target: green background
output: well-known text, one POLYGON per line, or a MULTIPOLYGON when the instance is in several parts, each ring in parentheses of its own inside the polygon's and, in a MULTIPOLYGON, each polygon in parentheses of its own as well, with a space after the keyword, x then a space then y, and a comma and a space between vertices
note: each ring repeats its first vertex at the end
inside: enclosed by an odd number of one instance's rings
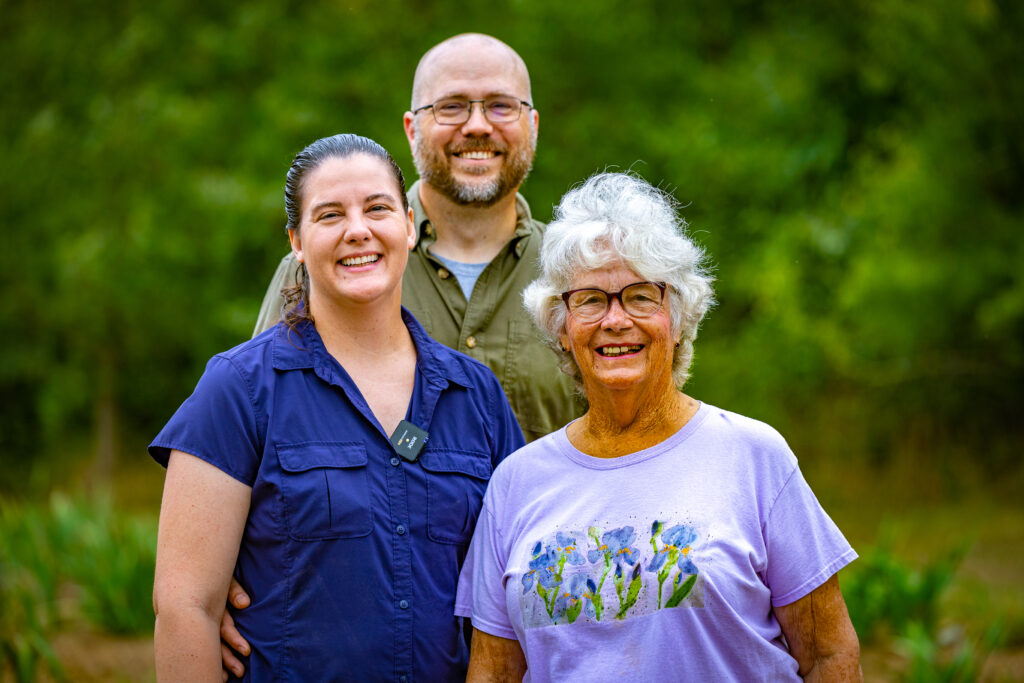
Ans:
POLYGON ((881 466, 912 450, 954 469, 966 461, 994 481, 1019 470, 1024 342, 1024 194, 1024 84, 1019 69, 1024 18, 1019 2, 933 0, 929 3, 696 1, 437 3, 392 0, 339 2, 6 2, 0 19, 2 249, 0 323, 5 342, 0 361, 0 486, 45 490, 72 460, 95 459, 104 477, 120 453, 144 459, 143 446, 191 391, 208 357, 249 337, 263 290, 286 247, 282 193, 284 174, 294 153, 316 138, 342 131, 370 135, 391 150, 411 178, 416 177, 401 126, 416 62, 427 48, 457 31, 491 32, 517 49, 530 67, 541 124, 537 160, 523 192, 545 221, 563 191, 597 170, 630 169, 676 194, 696 240, 709 249, 720 303, 701 328, 690 394, 773 423, 809 462, 852 458, 881 466))

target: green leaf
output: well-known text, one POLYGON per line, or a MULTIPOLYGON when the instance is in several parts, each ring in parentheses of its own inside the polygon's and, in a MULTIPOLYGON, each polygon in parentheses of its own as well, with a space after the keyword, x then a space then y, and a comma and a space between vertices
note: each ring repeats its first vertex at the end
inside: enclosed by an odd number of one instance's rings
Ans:
POLYGON ((697 575, 693 574, 674 590, 671 597, 670 597, 665 606, 669 608, 678 606, 687 596, 691 591, 697 579, 697 575))
POLYGON ((573 623, 578 617, 582 610, 583 604, 583 600, 581 599, 577 601, 567 609, 566 614, 568 619, 568 623, 573 623))

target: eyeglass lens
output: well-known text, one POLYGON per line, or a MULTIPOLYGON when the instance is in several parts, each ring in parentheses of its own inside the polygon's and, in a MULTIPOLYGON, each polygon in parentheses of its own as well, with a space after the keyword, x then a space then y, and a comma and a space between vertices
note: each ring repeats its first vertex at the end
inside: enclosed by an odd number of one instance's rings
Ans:
POLYGON ((480 101, 485 118, 492 123, 506 123, 519 119, 522 103, 516 98, 504 96, 495 96, 481 100, 470 100, 462 98, 448 98, 440 100, 434 103, 432 111, 436 121, 442 124, 460 124, 466 122, 471 116, 472 103, 480 101))
POLYGON ((608 310, 612 298, 618 298, 625 312, 634 317, 649 317, 661 309, 663 292, 656 284, 647 282, 630 284, 619 292, 609 293, 597 288, 576 290, 570 293, 566 301, 570 312, 580 322, 592 322, 603 318, 608 310))

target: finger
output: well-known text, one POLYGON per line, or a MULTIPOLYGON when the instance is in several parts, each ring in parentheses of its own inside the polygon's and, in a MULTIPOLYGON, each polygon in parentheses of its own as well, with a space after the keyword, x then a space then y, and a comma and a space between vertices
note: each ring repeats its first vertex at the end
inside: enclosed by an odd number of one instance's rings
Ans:
POLYGON ((226 610, 221 621, 220 631, 221 639, 236 651, 244 655, 250 655, 250 646, 237 629, 231 616, 226 610))
MULTIPOLYGON (((241 661, 237 658, 232 650, 225 644, 221 642, 221 652, 224 669, 228 670, 235 676, 240 678, 244 674, 245 668, 241 661)), ((227 679, 225 670, 225 681, 227 679)))
POLYGON ((236 580, 232 577, 229 587, 229 601, 231 605, 238 609, 243 609, 249 606, 251 602, 250 597, 236 580))

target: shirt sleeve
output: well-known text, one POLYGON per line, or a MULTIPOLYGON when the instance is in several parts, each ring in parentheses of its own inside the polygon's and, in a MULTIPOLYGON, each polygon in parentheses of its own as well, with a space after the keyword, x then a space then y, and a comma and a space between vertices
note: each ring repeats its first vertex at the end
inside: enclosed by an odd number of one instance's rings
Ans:
POLYGON ((492 487, 489 486, 484 503, 459 579, 455 604, 455 615, 471 618, 473 627, 492 635, 510 639, 517 639, 508 614, 505 596, 504 575, 508 557, 492 507, 492 487))
POLYGON ((766 581, 771 591, 771 600, 773 607, 789 604, 808 594, 858 556, 835 524, 822 507, 797 466, 793 471, 772 507, 764 531, 767 552, 766 581))
POLYGON ((253 486, 260 463, 259 435, 255 411, 245 378, 230 360, 222 356, 214 356, 209 362, 193 393, 180 407, 150 445, 149 454, 166 468, 171 449, 191 454, 211 464, 248 486, 253 486))

